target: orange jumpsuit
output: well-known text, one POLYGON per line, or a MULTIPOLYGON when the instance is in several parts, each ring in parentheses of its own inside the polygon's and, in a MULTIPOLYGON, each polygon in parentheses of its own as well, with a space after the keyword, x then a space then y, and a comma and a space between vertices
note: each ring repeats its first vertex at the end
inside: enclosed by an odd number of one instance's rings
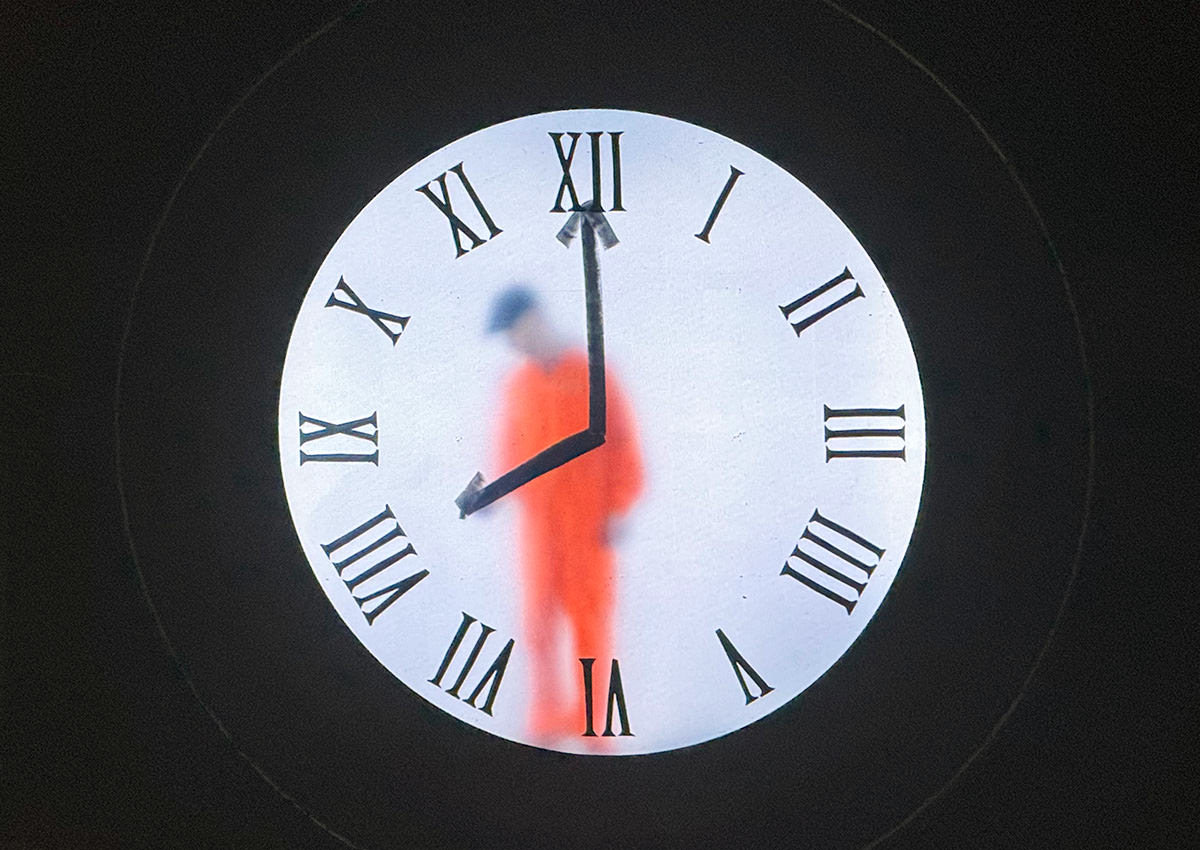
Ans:
MULTIPOLYGON (((596 658, 596 670, 607 670, 612 649, 611 619, 615 598, 614 555, 606 535, 610 519, 628 510, 642 489, 642 467, 629 404, 610 374, 606 376, 606 443, 533 480, 512 493, 519 507, 518 542, 521 568, 525 643, 531 659, 530 731, 540 737, 583 732, 583 696, 578 658, 596 658), (570 631, 570 647, 560 648, 558 636, 563 620, 570 631), (574 665, 576 681, 563 682, 566 661, 574 665)), ((539 363, 527 361, 511 375, 504 393, 497 461, 499 470, 509 470, 563 438, 588 427, 588 367, 584 352, 574 350, 564 353, 549 371, 539 363)), ((598 681, 593 692, 603 694, 598 681)))

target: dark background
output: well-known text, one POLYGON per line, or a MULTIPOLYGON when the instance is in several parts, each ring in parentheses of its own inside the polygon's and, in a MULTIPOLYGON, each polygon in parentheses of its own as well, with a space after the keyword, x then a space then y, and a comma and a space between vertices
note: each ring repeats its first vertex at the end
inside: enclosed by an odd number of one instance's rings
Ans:
MULTIPOLYGON (((115 482, 113 416, 118 344, 133 285, 156 221, 193 155, 238 97, 296 43, 351 6, 337 3, 277 3, 182 12, 164 7, 37 3, 11 7, 4 19, 3 117, 4 323, 0 344, 0 478, 3 484, 0 603, 3 730, 0 754, 0 847, 340 847, 244 762, 189 690, 160 640, 127 554, 115 482)), ((1069 277, 1081 316, 1095 402, 1096 488, 1078 581, 1045 661, 993 744, 949 790, 886 847, 1190 847, 1199 843, 1196 710, 1197 558, 1189 507, 1197 501, 1194 404, 1198 258, 1196 62, 1200 9, 1109 3, 1081 13, 1021 5, 851 2, 848 7, 906 48, 962 99, 1005 152, 1043 214, 1069 277)), ((430 24, 431 38, 478 38, 479 10, 461 7, 450 26, 430 24)), ((592 5, 557 9, 560 16, 619 13, 592 5)), ((725 61, 719 34, 704 34, 714 62, 725 61)), ((700 37, 682 17, 675 38, 700 37)))

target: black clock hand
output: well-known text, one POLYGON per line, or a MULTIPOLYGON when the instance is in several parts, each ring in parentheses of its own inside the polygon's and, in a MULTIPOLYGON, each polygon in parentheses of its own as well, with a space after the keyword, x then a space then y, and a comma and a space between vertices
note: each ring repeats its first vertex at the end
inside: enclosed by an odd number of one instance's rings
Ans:
POLYGON ((556 236, 568 248, 577 231, 582 230, 582 243, 587 325, 588 386, 588 427, 557 442, 485 486, 482 473, 477 473, 455 500, 462 518, 488 505, 530 481, 603 444, 605 440, 606 418, 606 401, 602 311, 596 243, 597 237, 606 249, 618 244, 618 240, 602 213, 593 209, 597 205, 589 201, 581 212, 574 212, 556 236))

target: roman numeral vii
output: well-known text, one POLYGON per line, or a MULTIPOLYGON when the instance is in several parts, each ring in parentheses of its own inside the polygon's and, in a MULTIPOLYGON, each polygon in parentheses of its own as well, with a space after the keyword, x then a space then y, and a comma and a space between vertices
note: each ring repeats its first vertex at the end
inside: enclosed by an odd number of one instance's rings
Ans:
MULTIPOLYGON (((464 700, 467 704, 490 715, 513 649, 515 641, 510 638, 480 678, 474 688, 464 700), (485 687, 489 688, 484 704, 479 707, 476 702, 485 687)), ((480 632, 461 667, 457 677, 451 686, 444 690, 454 698, 463 699, 460 692, 481 654, 488 639, 495 629, 479 622, 480 632)), ((428 681, 436 686, 442 687, 443 680, 472 626, 478 621, 463 611, 461 622, 434 677, 428 681)))

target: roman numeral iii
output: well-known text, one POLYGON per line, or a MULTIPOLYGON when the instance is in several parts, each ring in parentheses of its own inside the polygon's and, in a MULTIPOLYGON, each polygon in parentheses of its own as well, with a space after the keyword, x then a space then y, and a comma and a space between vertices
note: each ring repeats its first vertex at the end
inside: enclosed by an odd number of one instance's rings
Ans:
POLYGON ((797 336, 821 319, 856 299, 865 297, 861 287, 846 266, 842 273, 790 303, 779 308, 792 327, 797 336), (797 321, 791 321, 793 313, 797 313, 797 321), (829 298, 821 298, 829 293, 829 298), (849 290, 852 283, 853 289, 849 290))
MULTIPOLYGON (((514 646, 514 640, 510 638, 480 679, 465 701, 469 705, 490 715, 514 646), (476 701, 483 691, 490 684, 483 706, 477 706, 476 701)), ((454 698, 463 699, 460 693, 480 655, 489 637, 495 631, 492 627, 479 623, 481 629, 453 684, 444 690, 454 698)), ((442 682, 471 627, 477 620, 463 611, 463 618, 434 677, 428 681, 436 686, 442 687, 442 682)))
POLYGON ((454 212, 446 180, 447 173, 453 173, 473 204, 478 215, 489 234, 489 239, 495 237, 503 231, 496 225, 488 213, 464 172, 462 161, 416 190, 426 196, 446 217, 450 225, 457 258, 482 245, 486 240, 481 238, 454 212), (471 242, 470 248, 463 248, 459 234, 465 235, 471 242), (429 188, 435 181, 439 187, 440 200, 429 188))
POLYGON ((894 409, 880 408, 852 408, 836 409, 824 404, 826 463, 835 458, 888 458, 905 459, 905 419, 904 404, 894 409))
POLYGON ((390 506, 385 505, 385 509, 375 516, 332 542, 320 545, 370 625, 402 596, 428 575, 428 570, 420 570, 392 584, 379 587, 392 579, 395 571, 389 569, 404 559, 416 555, 415 549, 397 522, 390 506))
POLYGON ((357 295, 345 281, 343 277, 339 281, 325 306, 330 307, 340 307, 367 316, 387 335, 394 345, 398 340, 410 319, 408 316, 398 316, 368 307, 357 295), (339 300, 339 292, 348 300, 339 300))
POLYGON ((299 412, 300 465, 314 461, 325 462, 368 462, 378 466, 379 458, 379 450, 367 453, 310 453, 305 451, 303 446, 311 441, 343 435, 348 438, 355 438, 378 445, 378 434, 377 415, 374 411, 370 416, 341 423, 333 423, 314 418, 299 412))
POLYGON ((800 539, 783 567, 781 574, 791 577, 804 586, 844 608, 849 616, 855 606, 885 551, 851 530, 828 519, 815 510, 800 539))
MULTIPOLYGON (((571 169, 579 140, 583 134, 578 132, 564 133, 550 132, 549 136, 553 142, 562 174, 554 204, 550 211, 560 213, 571 211, 579 211, 583 209, 574 185, 571 169), (564 195, 569 196, 571 203, 569 209, 562 206, 564 195), (570 141, 565 151, 562 139, 565 134, 570 141)), ((592 186, 591 197, 594 211, 605 211, 602 202, 602 184, 601 155, 603 132, 588 132, 590 151, 592 186)), ((612 189, 610 211, 625 211, 622 205, 620 139, 622 131, 606 133, 610 140, 612 189)))
MULTIPOLYGON (((616 735, 613 731, 614 708, 619 719, 621 731, 619 736, 633 736, 629 723, 618 660, 614 658, 611 662, 608 691, 605 729, 601 736, 612 737, 616 735)), ((585 730, 582 736, 595 737, 593 718, 593 674, 594 658, 581 658, 585 712, 585 730)))

